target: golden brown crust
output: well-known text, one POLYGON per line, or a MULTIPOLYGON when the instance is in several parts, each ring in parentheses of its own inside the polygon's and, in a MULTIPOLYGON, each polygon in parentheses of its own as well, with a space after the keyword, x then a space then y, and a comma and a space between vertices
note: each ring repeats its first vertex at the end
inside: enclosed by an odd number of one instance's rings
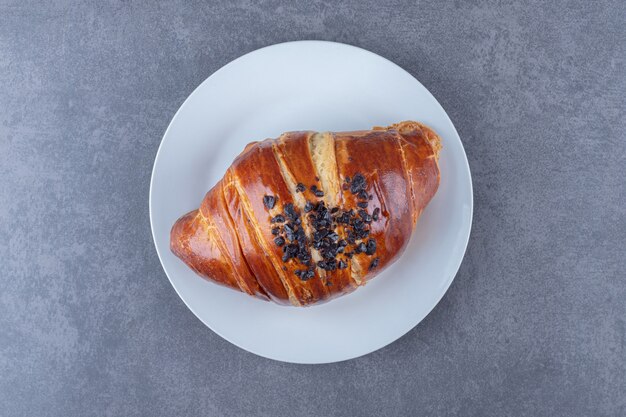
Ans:
POLYGON ((289 132, 276 139, 250 143, 235 160, 222 179, 206 195, 199 209, 185 215, 174 224, 171 233, 171 250, 198 274, 212 281, 263 299, 269 299, 277 303, 301 306, 322 302, 347 293, 364 284, 396 259, 403 251, 420 214, 436 192, 439 182, 438 158, 441 147, 440 139, 433 130, 417 122, 407 121, 387 127, 364 131, 332 133, 289 132), (300 236, 281 245, 275 243, 275 238, 286 236, 285 223, 302 230, 300 236), (359 176, 364 179, 363 194, 355 193, 348 180, 359 176), (320 226, 312 216, 318 214, 325 210, 333 226, 320 226), (300 253, 284 260, 285 245, 300 246, 300 253), (276 222, 275 216, 284 216, 292 204, 296 217, 276 222), (320 240, 315 231, 337 233, 324 238, 327 245, 319 248, 320 240), (374 251, 360 252, 357 246, 374 241, 374 251), (328 241, 333 248, 332 268, 324 263, 328 259, 328 241), (270 209, 264 202, 264 196, 275 196, 275 204, 270 209), (369 220, 356 229, 353 222, 368 214, 369 220), (343 214, 352 216, 349 225, 336 219, 343 214), (316 212, 319 201, 328 204, 316 212), (336 241, 345 245, 338 253, 336 241), (372 220, 375 208, 379 214, 372 220))

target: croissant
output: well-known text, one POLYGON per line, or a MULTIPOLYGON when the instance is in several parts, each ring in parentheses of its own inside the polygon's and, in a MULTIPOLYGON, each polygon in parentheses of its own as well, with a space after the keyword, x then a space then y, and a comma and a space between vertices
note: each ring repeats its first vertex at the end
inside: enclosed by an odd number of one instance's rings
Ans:
POLYGON ((372 130, 334 133, 305 131, 283 133, 279 138, 250 143, 234 161, 223 177, 205 196, 199 208, 179 218, 171 230, 171 251, 198 274, 212 281, 262 299, 297 306, 306 306, 326 301, 355 290, 397 259, 404 249, 420 215, 437 190, 440 177, 438 159, 441 147, 440 138, 433 130, 417 122, 406 121, 384 128, 376 127, 372 130))

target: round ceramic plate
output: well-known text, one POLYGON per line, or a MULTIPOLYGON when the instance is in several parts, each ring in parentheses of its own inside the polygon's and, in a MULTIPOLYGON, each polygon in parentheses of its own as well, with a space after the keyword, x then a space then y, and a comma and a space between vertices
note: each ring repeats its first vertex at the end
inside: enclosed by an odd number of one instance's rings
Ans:
POLYGON ((190 95, 173 118, 160 145, 153 168, 150 193, 150 214, 153 237, 163 268, 180 297, 197 317, 216 333, 241 348, 270 359, 298 363, 325 363, 346 360, 372 352, 396 340, 418 324, 435 306, 449 287, 462 261, 470 233, 473 203, 470 171, 461 141, 451 121, 441 106, 423 85, 397 65, 371 52, 344 44, 316 41, 302 41, 273 45, 242 56, 215 72, 190 95), (198 207, 204 195, 221 177, 234 158, 249 142, 279 135, 292 130, 340 131, 369 129, 374 126, 384 126, 404 120, 414 120, 426 123, 442 136, 443 146, 440 160, 441 182, 438 192, 422 214, 408 246, 398 261, 357 291, 322 305, 303 308, 278 306, 211 283, 199 277, 169 251, 169 230, 179 216, 198 207))

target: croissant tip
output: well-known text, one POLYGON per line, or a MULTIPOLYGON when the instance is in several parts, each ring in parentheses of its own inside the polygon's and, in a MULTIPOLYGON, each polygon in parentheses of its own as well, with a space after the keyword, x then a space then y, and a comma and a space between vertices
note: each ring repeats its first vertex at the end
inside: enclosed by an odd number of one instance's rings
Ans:
POLYGON ((170 248, 171 252, 181 259, 185 258, 184 246, 182 237, 186 236, 186 230, 190 224, 195 218, 198 210, 196 209, 180 217, 174 224, 171 229, 170 234, 170 248))
POLYGON ((442 148, 441 138, 435 131, 428 126, 420 122, 410 120, 406 120, 389 126, 385 129, 390 129, 397 130, 401 134, 408 134, 419 130, 423 133, 426 139, 433 149, 435 157, 438 161, 439 157, 439 154, 442 148))

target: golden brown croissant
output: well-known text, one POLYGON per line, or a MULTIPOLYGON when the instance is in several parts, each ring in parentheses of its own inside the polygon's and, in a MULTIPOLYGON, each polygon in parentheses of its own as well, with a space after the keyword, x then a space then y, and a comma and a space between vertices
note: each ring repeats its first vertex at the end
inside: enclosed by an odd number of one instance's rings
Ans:
POLYGON ((398 258, 405 247, 420 214, 436 192, 439 182, 438 154, 441 146, 439 137, 431 129, 417 122, 407 121, 384 128, 341 133, 289 132, 276 139, 250 143, 235 160, 224 176, 205 196, 199 209, 186 214, 175 223, 171 232, 171 250, 199 275, 226 286, 276 303, 303 306, 328 300, 353 291, 398 258))

